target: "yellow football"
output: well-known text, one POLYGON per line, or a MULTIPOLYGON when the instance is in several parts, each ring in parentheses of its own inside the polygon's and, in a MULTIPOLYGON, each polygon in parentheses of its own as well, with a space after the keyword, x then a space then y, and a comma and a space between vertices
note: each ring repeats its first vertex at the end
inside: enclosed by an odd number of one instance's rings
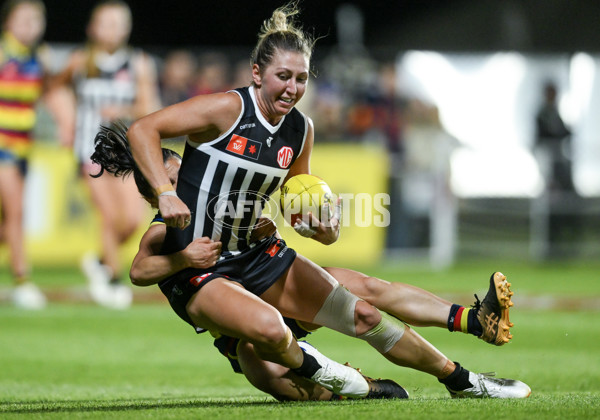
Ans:
POLYGON ((329 186, 324 180, 314 175, 305 174, 301 174, 290 178, 283 186, 281 190, 280 203, 283 216, 285 221, 293 226, 298 218, 311 212, 317 219, 322 219, 321 210, 324 204, 329 204, 329 213, 327 216, 330 218, 334 209, 333 195, 329 186))

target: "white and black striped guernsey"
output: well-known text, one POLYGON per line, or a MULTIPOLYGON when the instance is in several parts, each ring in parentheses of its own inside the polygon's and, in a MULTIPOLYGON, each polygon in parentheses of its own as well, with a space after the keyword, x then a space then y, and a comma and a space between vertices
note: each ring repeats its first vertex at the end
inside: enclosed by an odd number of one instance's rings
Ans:
POLYGON ((191 226, 183 230, 168 228, 162 252, 168 254, 184 249, 193 239, 206 236, 222 242, 222 259, 234 256, 253 246, 249 241, 251 230, 271 194, 279 189, 290 168, 303 149, 308 129, 307 117, 294 108, 275 127, 268 123, 258 109, 253 86, 234 90, 242 99, 242 110, 237 120, 227 133, 212 141, 198 144, 187 140, 178 179, 177 194, 186 204, 192 213, 191 226))
POLYGON ((134 62, 141 52, 128 48, 122 48, 112 54, 98 53, 92 58, 99 74, 93 76, 85 70, 74 75, 74 85, 77 98, 77 119, 74 149, 76 157, 80 163, 88 163, 91 155, 94 151, 94 139, 101 124, 106 124, 110 122, 102 118, 102 109, 108 106, 128 107, 134 103, 137 95, 136 88, 137 80, 134 62))

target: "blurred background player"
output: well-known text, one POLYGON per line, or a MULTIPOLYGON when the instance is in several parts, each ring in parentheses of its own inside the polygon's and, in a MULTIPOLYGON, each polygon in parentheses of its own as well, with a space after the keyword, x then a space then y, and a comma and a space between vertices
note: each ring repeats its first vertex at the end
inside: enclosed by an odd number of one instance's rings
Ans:
POLYGON ((132 18, 130 9, 126 3, 118 0, 109 0, 98 3, 92 11, 87 28, 87 41, 84 47, 72 53, 64 70, 56 79, 58 85, 70 84, 74 90, 77 105, 74 150, 82 175, 89 187, 93 203, 99 212, 101 221, 101 255, 86 254, 82 261, 82 268, 88 279, 92 298, 99 304, 115 308, 127 308, 132 300, 131 289, 123 284, 120 279, 122 272, 119 249, 134 233, 144 219, 145 211, 144 201, 140 198, 132 179, 118 179, 108 174, 93 179, 89 174, 99 172, 89 160, 93 150, 93 141, 100 125, 118 119, 133 120, 151 112, 160 106, 156 72, 152 61, 149 56, 127 44, 132 28, 132 18))
MULTIPOLYGON (((0 220, 0 238, 7 243, 10 253, 10 265, 16 287, 12 295, 13 302, 20 307, 30 309, 39 309, 44 307, 46 303, 45 295, 29 280, 29 269, 26 256, 23 220, 24 206, 24 188, 29 156, 32 147, 33 137, 32 131, 36 122, 35 105, 44 92, 45 80, 45 68, 41 58, 43 49, 39 44, 46 28, 45 7, 41 0, 8 0, 1 6, 0 15, 3 31, 0 40, 0 203, 1 207, 0 220)), ((58 123, 64 121, 59 116, 62 110, 52 106, 54 102, 50 101, 46 104, 58 123)), ((65 130, 59 129, 63 135, 65 130)))

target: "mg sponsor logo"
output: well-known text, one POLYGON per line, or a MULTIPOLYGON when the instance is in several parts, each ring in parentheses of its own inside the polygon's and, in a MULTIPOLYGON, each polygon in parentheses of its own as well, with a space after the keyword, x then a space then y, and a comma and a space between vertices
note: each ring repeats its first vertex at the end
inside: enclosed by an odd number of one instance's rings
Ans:
POLYGON ((280 167, 285 169, 289 166, 292 160, 293 155, 293 151, 291 147, 285 146, 280 148, 277 154, 277 161, 280 167))

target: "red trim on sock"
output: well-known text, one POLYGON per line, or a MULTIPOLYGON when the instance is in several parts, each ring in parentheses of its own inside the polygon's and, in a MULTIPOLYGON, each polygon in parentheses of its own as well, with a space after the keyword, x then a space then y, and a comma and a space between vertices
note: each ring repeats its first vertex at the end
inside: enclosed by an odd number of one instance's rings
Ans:
POLYGON ((462 331, 461 328, 461 320, 462 314, 465 308, 464 307, 460 307, 457 311, 457 312, 454 319, 453 327, 453 331, 462 331))

